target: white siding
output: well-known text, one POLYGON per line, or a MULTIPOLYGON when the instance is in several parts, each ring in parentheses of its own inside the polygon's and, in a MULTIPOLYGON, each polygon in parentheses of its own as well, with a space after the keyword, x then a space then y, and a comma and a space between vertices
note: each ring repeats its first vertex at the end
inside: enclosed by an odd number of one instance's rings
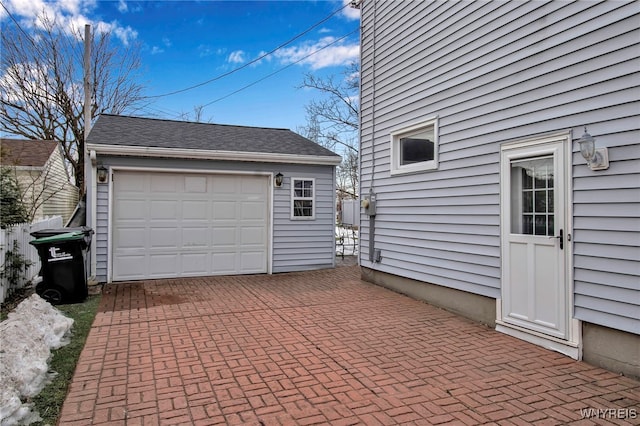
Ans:
POLYGON ((60 215, 63 219, 63 224, 69 220, 75 209, 78 202, 79 191, 77 187, 70 182, 68 173, 64 165, 64 159, 59 149, 56 149, 49 160, 47 167, 50 167, 47 183, 48 198, 42 208, 44 216, 53 216, 60 215))
POLYGON ((33 220, 40 220, 46 217, 62 216, 63 224, 67 222, 72 214, 78 202, 78 189, 69 180, 69 176, 64 164, 64 160, 59 149, 55 149, 43 167, 17 167, 16 176, 23 193, 23 199, 33 220))
POLYGON ((382 263, 372 264, 368 262, 369 220, 364 216, 361 221, 362 265, 382 271, 496 298, 500 296, 499 157, 501 143, 538 134, 571 130, 577 139, 586 125, 600 147, 608 147, 612 167, 605 172, 593 172, 587 168, 576 143, 573 147, 575 314, 577 318, 639 334, 640 287, 639 246, 640 239, 638 183, 640 179, 639 127, 640 41, 640 2, 409 2, 365 1, 362 5, 361 182, 362 194, 368 193, 374 175, 373 187, 378 196, 375 248, 382 250, 382 263), (390 176, 390 132, 437 115, 439 119, 439 170, 402 176, 390 176))

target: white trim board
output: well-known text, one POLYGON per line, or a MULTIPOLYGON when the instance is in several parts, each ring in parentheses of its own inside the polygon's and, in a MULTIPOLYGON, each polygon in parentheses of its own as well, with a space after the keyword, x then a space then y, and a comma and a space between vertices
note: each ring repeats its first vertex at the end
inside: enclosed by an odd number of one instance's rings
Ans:
POLYGON ((187 149, 177 148, 141 147, 114 145, 92 144, 88 144, 87 149, 94 150, 99 155, 106 155, 136 157, 197 159, 212 160, 253 162, 275 163, 298 164, 321 165, 339 165, 343 159, 339 156, 318 156, 252 152, 208 150, 187 149))

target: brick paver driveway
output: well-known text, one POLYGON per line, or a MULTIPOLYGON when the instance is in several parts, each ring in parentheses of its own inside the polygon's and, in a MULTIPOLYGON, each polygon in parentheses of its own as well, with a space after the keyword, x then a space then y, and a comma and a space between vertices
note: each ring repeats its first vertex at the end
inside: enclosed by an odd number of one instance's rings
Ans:
POLYGON ((332 270, 264 276, 217 277, 125 283, 106 286, 101 308, 93 326, 62 411, 61 424, 127 424, 255 424, 481 424, 589 424, 598 423, 639 424, 640 383, 501 334, 421 302, 361 281, 357 267, 345 267, 332 270))

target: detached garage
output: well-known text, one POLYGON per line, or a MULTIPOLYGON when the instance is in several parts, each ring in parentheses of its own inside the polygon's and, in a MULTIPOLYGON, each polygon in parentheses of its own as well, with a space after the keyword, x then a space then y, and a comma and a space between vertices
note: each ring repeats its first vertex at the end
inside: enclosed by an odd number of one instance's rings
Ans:
POLYGON ((95 229, 91 274, 100 282, 195 276, 286 272, 334 267, 335 167, 341 160, 338 155, 289 130, 183 122, 111 115, 101 115, 87 139, 87 223, 95 229))

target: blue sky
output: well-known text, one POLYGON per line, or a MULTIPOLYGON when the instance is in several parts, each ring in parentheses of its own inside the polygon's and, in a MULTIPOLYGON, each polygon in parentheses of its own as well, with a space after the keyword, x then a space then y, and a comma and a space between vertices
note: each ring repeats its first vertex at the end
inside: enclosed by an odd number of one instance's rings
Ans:
MULTIPOLYGON (((141 44, 142 76, 146 96, 161 95, 194 86, 244 66, 239 70, 205 85, 173 95, 148 99, 151 103, 134 114, 159 118, 180 119, 183 114, 193 115, 193 108, 204 104, 202 119, 216 123, 296 129, 306 123, 304 106, 319 93, 311 90, 298 88, 306 72, 321 76, 340 75, 346 64, 359 58, 359 11, 348 7, 284 47, 254 63, 247 64, 309 29, 343 6, 345 0, 303 1, 174 1, 0 0, 26 31, 35 25, 35 16, 39 11, 46 10, 71 26, 88 24, 109 27, 121 43, 137 43, 141 44)), ((0 8, 0 23, 9 24, 7 13, 0 8)))

